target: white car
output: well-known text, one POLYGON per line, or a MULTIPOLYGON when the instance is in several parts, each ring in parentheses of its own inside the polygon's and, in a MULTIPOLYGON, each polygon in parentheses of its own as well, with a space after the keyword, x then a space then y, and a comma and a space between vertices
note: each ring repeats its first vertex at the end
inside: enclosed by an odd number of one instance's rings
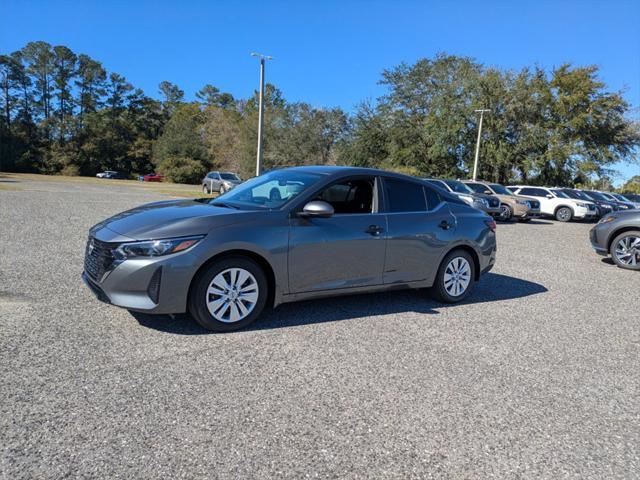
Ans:
POLYGON ((567 222, 573 219, 591 219, 597 217, 597 207, 593 202, 571 198, 562 191, 544 187, 532 186, 508 186, 509 190, 518 195, 522 195, 537 198, 540 202, 541 215, 552 217, 561 222, 567 222))

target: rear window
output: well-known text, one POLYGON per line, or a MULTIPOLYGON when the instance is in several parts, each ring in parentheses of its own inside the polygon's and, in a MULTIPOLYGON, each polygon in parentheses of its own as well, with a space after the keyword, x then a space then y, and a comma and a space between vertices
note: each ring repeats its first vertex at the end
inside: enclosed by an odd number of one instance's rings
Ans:
POLYGON ((390 212, 413 212, 426 211, 427 207, 425 195, 423 186, 416 183, 399 180, 395 179, 385 178, 385 188, 388 204, 388 208, 390 212))

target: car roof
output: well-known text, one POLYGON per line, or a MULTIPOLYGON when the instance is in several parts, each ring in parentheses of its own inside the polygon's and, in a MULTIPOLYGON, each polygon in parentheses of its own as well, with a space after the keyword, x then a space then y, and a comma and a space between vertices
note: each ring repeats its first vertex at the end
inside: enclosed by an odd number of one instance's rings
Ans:
POLYGON ((339 177, 347 175, 361 175, 384 176, 394 177, 417 181, 422 181, 422 178, 414 177, 408 175, 380 169, 360 167, 321 165, 323 166, 308 166, 290 167, 286 169, 288 170, 305 171, 311 173, 323 175, 339 177))

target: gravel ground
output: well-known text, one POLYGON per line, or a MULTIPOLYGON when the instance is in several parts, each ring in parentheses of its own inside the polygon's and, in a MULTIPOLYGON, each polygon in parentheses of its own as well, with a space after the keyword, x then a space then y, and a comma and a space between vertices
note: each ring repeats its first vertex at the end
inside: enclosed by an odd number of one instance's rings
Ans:
POLYGON ((87 229, 100 220, 129 207, 166 197, 125 187, 23 180, 0 192, 0 478, 230 478, 309 477, 388 478, 638 478, 640 474, 640 335, 638 297, 640 274, 615 268, 593 253, 587 240, 588 224, 545 221, 499 225, 498 262, 493 272, 485 276, 471 298, 462 305, 441 306, 417 292, 399 292, 283 305, 249 330, 224 335, 208 334, 189 319, 136 315, 98 302, 80 280, 87 229))

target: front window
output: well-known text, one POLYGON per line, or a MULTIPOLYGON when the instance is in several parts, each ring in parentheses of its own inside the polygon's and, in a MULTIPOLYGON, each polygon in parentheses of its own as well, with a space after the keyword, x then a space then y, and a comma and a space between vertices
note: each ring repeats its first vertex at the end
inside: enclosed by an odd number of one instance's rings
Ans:
POLYGON ((443 182, 447 184, 453 192, 465 194, 474 193, 474 191, 462 182, 454 180, 443 180, 443 182))
POLYGON ((374 178, 368 178, 366 179, 354 179, 342 181, 332 185, 321 192, 315 199, 329 203, 333 207, 336 214, 363 214, 372 213, 374 204, 374 178))
POLYGON ((240 181, 240 178, 236 175, 232 173, 221 173, 220 176, 223 180, 238 181, 240 181))
POLYGON ((554 190, 553 193, 556 196, 560 198, 571 198, 569 195, 562 191, 556 190, 554 190))
POLYGON ((507 189, 507 188, 502 185, 498 184, 489 184, 490 188, 497 194, 502 195, 513 195, 513 193, 507 189))
POLYGON ((293 170, 276 170, 252 179, 244 183, 211 201, 210 204, 239 208, 260 209, 277 209, 294 198, 321 179, 321 175, 293 170))

